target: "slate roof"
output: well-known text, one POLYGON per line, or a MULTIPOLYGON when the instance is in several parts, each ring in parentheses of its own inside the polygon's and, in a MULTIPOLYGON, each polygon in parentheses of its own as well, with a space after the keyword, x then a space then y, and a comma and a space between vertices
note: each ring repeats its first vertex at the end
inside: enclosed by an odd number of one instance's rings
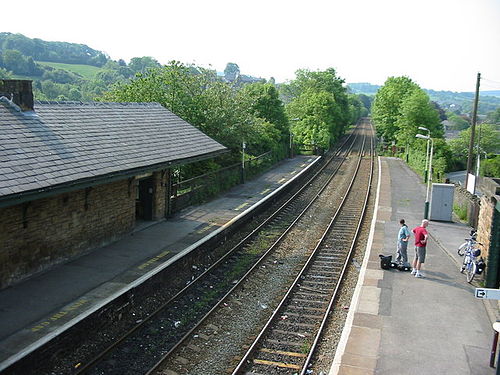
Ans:
POLYGON ((35 112, 21 112, 17 106, 4 98, 0 98, 0 201, 31 192, 38 192, 52 189, 56 186, 74 185, 79 182, 97 180, 104 177, 154 169, 172 163, 186 162, 210 157, 225 151, 226 148, 157 103, 90 103, 68 102, 35 102, 35 112))

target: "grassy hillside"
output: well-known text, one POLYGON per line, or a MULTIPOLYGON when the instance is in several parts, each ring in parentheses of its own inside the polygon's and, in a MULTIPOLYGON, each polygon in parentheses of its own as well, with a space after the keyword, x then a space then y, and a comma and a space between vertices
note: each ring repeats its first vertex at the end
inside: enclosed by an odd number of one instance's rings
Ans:
POLYGON ((92 79, 95 77, 96 73, 103 69, 95 66, 78 64, 73 64, 59 63, 49 62, 37 61, 37 63, 43 66, 48 66, 57 69, 61 69, 65 70, 70 71, 79 75, 86 79, 92 79))

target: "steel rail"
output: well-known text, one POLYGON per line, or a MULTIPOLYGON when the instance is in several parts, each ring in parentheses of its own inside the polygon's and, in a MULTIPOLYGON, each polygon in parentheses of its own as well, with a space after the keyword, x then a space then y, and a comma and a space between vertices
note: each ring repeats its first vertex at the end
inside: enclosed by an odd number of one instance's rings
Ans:
POLYGON ((370 150, 369 148, 370 156, 370 169, 369 180, 367 189, 359 222, 358 223, 352 244, 340 275, 339 280, 334 291, 320 326, 305 362, 300 375, 305 375, 314 354, 319 341, 327 323, 328 317, 332 309, 341 285, 357 241, 361 228, 368 204, 369 199, 372 186, 374 161, 373 158, 373 139, 371 136, 370 141, 370 150))
MULTIPOLYGON (((196 325, 189 330, 181 340, 177 343, 156 363, 154 367, 149 370, 145 375, 150 375, 156 372, 172 353, 176 351, 179 346, 183 344, 184 341, 188 339, 191 335, 205 320, 209 318, 212 314, 248 277, 258 267, 281 242, 284 237, 292 230, 295 225, 320 196, 322 192, 326 189, 340 167, 342 163, 336 167, 334 172, 323 185, 320 190, 285 230, 248 270, 233 286, 212 308, 207 314, 200 319, 196 325)), ((355 138, 348 150, 350 152, 355 142, 355 138)))
MULTIPOLYGON (((126 332, 100 353, 86 363, 80 366, 75 372, 75 374, 84 374, 93 368, 98 363, 135 332, 142 327, 162 311, 170 304, 185 293, 228 258, 230 255, 243 246, 265 226, 271 222, 276 217, 286 208, 303 192, 308 188, 309 184, 313 181, 327 168, 334 158, 339 156, 342 152, 343 147, 350 141, 353 141, 347 152, 352 148, 356 138, 356 132, 352 132, 329 158, 319 170, 295 193, 288 199, 257 227, 253 230, 248 235, 208 268, 166 302, 156 309, 147 317, 126 332)), ((188 334, 184 335, 183 340, 194 330, 192 329, 188 334)), ((345 160, 345 156, 341 161, 345 160)), ((329 180, 333 177, 333 173, 329 180)))
MULTIPOLYGON (((295 288, 304 277, 303 276, 308 269, 313 259, 315 258, 327 235, 330 231, 334 222, 335 222, 347 199, 348 194, 346 194, 340 206, 337 210, 328 227, 319 241, 313 252, 309 257, 298 276, 296 278, 278 306, 261 331, 255 339, 235 369, 232 374, 235 375, 239 373, 246 365, 246 363, 251 355, 256 351, 256 349, 264 335, 270 330, 271 325, 282 311, 283 308, 290 298, 291 294, 295 292, 295 288)), ((342 275, 343 275, 352 251, 353 245, 352 245, 342 271, 342 275)), ((358 171, 362 160, 362 153, 360 153, 357 169, 358 171)), ((356 177, 354 176, 349 187, 349 192, 356 177)), ((316 336, 314 343, 315 348, 319 336, 316 336)), ((338 288, 339 282, 335 291, 335 295, 338 288)), ((365 211, 365 204, 363 210, 363 216, 365 211)), ((373 166, 371 167, 370 176, 371 175, 373 166)), ((362 215, 359 221, 360 223, 362 220, 362 215)), ((331 306, 332 302, 328 305, 331 306)), ((307 359, 309 362, 310 358, 307 359)), ((359 229, 360 224, 358 224, 359 229)), ((332 300, 336 297, 334 296, 332 300)), ((355 240, 353 242, 354 245, 355 240)))

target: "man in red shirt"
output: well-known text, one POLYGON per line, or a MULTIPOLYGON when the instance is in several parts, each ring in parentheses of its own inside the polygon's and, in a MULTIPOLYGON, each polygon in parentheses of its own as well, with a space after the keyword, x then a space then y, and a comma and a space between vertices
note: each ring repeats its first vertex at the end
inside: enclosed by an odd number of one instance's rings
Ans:
POLYGON ((413 269, 411 274, 418 278, 422 278, 425 276, 421 272, 421 266, 425 261, 427 240, 428 238, 428 233, 426 229, 428 225, 428 220, 424 219, 421 225, 417 227, 412 230, 414 234, 415 242, 415 257, 413 261, 413 269))

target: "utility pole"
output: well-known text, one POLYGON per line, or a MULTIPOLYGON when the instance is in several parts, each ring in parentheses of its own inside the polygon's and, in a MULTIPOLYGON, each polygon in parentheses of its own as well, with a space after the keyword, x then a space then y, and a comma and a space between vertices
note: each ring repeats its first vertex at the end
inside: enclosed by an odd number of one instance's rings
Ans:
POLYGON ((472 170, 473 156, 473 152, 475 132, 476 120, 479 95, 480 79, 481 75, 479 72, 477 75, 476 89, 474 102, 473 109, 471 129, 471 133, 468 151, 467 168, 465 180, 465 187, 468 188, 468 177, 472 170))

